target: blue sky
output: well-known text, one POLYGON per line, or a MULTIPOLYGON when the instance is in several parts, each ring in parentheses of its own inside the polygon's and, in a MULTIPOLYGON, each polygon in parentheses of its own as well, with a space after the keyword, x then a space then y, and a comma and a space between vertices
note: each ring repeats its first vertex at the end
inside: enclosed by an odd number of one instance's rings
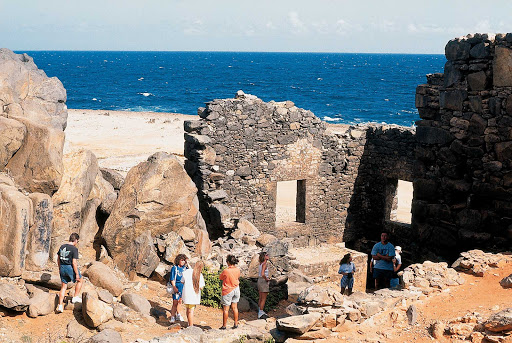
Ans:
POLYGON ((317 0, 313 1, 293 0, 258 0, 254 1, 232 0, 80 0, 0 0, 0 11, 3 15, 0 24, 0 41, 2 46, 15 50, 151 50, 174 51, 276 51, 335 52, 414 53, 443 53, 446 42, 452 38, 476 32, 512 32, 512 21, 508 18, 512 12, 512 0, 479 1, 469 0, 431 0, 427 1, 407 0, 317 0))

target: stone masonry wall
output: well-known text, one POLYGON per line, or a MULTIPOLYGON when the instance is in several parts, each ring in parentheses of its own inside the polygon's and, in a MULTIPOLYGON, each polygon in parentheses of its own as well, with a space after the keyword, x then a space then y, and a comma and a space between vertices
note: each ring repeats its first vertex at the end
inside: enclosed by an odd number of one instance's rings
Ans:
POLYGON ((411 180, 414 145, 411 141, 412 131, 396 127, 364 126, 338 126, 330 128, 311 112, 298 108, 291 101, 266 103, 256 97, 239 92, 234 99, 214 100, 198 112, 202 120, 185 122, 185 145, 186 169, 198 187, 201 209, 211 233, 220 233, 233 227, 240 218, 248 219, 262 231, 273 234, 281 238, 290 237, 296 246, 313 245, 322 242, 337 242, 357 238, 358 233, 355 227, 359 224, 367 224, 374 228, 377 223, 384 223, 384 215, 381 192, 389 182, 389 178, 411 180), (305 210, 301 221, 285 227, 275 227, 277 181, 300 180, 305 196, 305 210), (365 184, 375 179, 383 182, 377 187, 365 184), (348 213, 352 213, 351 221, 354 225, 345 227, 348 213), (355 210, 349 210, 352 205, 355 210))
POLYGON ((413 226, 419 239, 438 253, 456 252, 475 247, 485 247, 510 248, 512 241, 512 34, 476 34, 452 40, 446 45, 445 52, 447 60, 443 74, 427 75, 427 84, 417 86, 416 103, 421 119, 417 124, 417 142, 413 210, 413 226))

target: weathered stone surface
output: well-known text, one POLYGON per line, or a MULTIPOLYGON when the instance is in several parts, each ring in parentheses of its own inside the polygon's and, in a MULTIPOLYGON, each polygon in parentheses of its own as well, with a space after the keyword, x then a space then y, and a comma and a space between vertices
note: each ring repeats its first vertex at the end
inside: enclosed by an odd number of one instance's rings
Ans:
POLYGON ((474 91, 478 91, 485 90, 487 87, 488 82, 487 77, 484 71, 478 71, 480 72, 473 73, 468 75, 467 78, 470 89, 474 91))
POLYGON ((114 204, 117 199, 117 193, 112 185, 108 182, 102 177, 102 173, 99 172, 96 177, 93 187, 89 195, 88 200, 97 199, 100 201, 100 210, 107 214, 110 214, 113 208, 114 204))
POLYGON ((125 273, 129 273, 133 271, 144 276, 149 277, 156 268, 160 260, 155 251, 152 238, 150 235, 150 231, 148 230, 135 239, 127 248, 126 251, 129 257, 126 261, 118 264, 125 273))
POLYGON ((497 332, 508 331, 512 330, 512 308, 508 308, 490 316, 488 320, 484 324, 486 329, 493 332, 497 332))
POLYGON ((439 103, 440 107, 457 111, 463 111, 463 103, 467 96, 467 92, 462 90, 454 90, 452 91, 444 91, 440 93, 439 103))
POLYGON ((55 256, 60 245, 68 241, 69 235, 73 232, 79 233, 82 225, 83 213, 86 203, 99 171, 97 160, 94 154, 88 150, 80 150, 64 156, 64 173, 62 179, 62 183, 58 190, 52 197, 54 208, 54 229, 52 235, 52 239, 50 252, 50 256, 55 256))
POLYGON ((470 53, 471 57, 478 58, 476 59, 481 59, 488 58, 490 55, 490 51, 489 44, 484 42, 482 42, 475 45, 475 46, 471 48, 470 53))
POLYGON ((196 256, 204 256, 202 257, 208 256, 211 250, 212 246, 209 236, 207 231, 202 229, 195 229, 196 238, 194 242, 195 242, 195 247, 194 252, 196 256))
POLYGON ((190 254, 181 237, 177 233, 173 232, 169 232, 157 239, 157 245, 160 252, 164 253, 164 259, 173 264, 177 255, 180 254, 190 255, 190 254))
POLYGON ((130 308, 138 312, 143 314, 150 315, 151 305, 147 299, 140 295, 132 293, 124 293, 121 298, 121 302, 130 308))
POLYGON ((270 257, 273 257, 284 256, 288 253, 289 247, 290 244, 287 242, 279 240, 276 240, 266 245, 263 250, 267 252, 270 257))
POLYGON ((454 39, 449 41, 445 47, 445 54, 446 58, 450 61, 455 60, 463 60, 469 58, 470 54, 471 46, 467 41, 458 39, 454 39))
POLYGON ((496 144, 495 147, 496 155, 498 160, 501 161, 507 161, 511 159, 512 157, 512 141, 508 141, 510 142, 505 142, 496 144))
POLYGON ((0 306, 19 312, 24 312, 30 304, 30 300, 26 291, 21 289, 15 285, 4 283, 0 283, 0 306))
POLYGON ((497 46, 495 49, 495 54, 493 64, 493 83, 495 87, 503 87, 512 86, 512 49, 507 47, 497 46))
POLYGON ((310 286, 302 292, 301 292, 297 300, 299 304, 309 304, 317 306, 326 306, 333 305, 337 303, 341 303, 343 301, 343 297, 338 290, 317 285, 310 286))
POLYGON ((264 233, 257 238, 257 243, 263 247, 264 247, 273 242, 277 240, 277 239, 278 238, 273 235, 266 233, 264 233))
POLYGON ((83 249, 91 249, 94 241, 95 236, 98 232, 99 228, 96 217, 98 208, 102 200, 94 198, 87 201, 84 207, 81 212, 81 224, 79 232, 80 237, 79 244, 79 249, 81 249, 83 254, 83 249))
POLYGON ((98 292, 98 299, 106 303, 111 304, 113 303, 113 296, 108 290, 104 289, 100 289, 98 292))
POLYGON ((44 269, 49 258, 50 243, 52 230, 53 208, 51 197, 49 195, 41 193, 31 193, 29 196, 33 205, 33 224, 30 228, 27 240, 27 255, 25 268, 28 270, 38 271, 44 269))
POLYGON ((260 232, 251 222, 245 219, 240 219, 237 224, 237 230, 238 230, 243 234, 241 235, 246 235, 254 237, 259 237, 261 233, 260 232))
POLYGON ((0 116, 0 170, 3 170, 12 156, 16 153, 21 146, 25 137, 27 131, 24 125, 18 121, 0 116))
POLYGON ((116 277, 114 272, 106 265, 100 262, 93 262, 92 264, 84 273, 95 286, 103 288, 111 293, 115 296, 119 296, 123 291, 123 286, 120 280, 116 277))
POLYGON ((500 281, 500 285, 505 288, 512 288, 512 274, 504 278, 500 281))
POLYGON ((58 272, 53 274, 48 272, 36 271, 29 271, 25 270, 21 275, 22 279, 29 283, 40 285, 51 289, 60 290, 61 286, 61 281, 58 272))
POLYGON ((441 128, 418 126, 416 132, 416 140, 421 143, 428 144, 439 144, 444 145, 452 141, 454 138, 449 132, 441 128))
POLYGON ((104 323, 113 318, 113 311, 112 307, 93 296, 89 293, 85 292, 82 295, 82 312, 85 321, 87 325, 94 328, 99 326, 100 324, 104 323))
POLYGON ((77 340, 81 340, 88 337, 92 335, 89 329, 86 327, 82 325, 75 319, 73 319, 68 323, 66 337, 71 338, 77 340))
POLYGON ((115 190, 120 190, 124 182, 124 178, 122 174, 121 174, 115 170, 106 168, 100 168, 101 173, 104 179, 112 185, 115 190))
POLYGON ((28 316, 34 318, 38 316, 43 316, 52 313, 55 309, 58 302, 58 294, 52 294, 46 291, 39 290, 39 291, 34 292, 33 296, 29 299, 29 305, 27 313, 28 316))
POLYGON ((24 268, 25 263, 27 240, 29 229, 33 222, 33 207, 31 199, 19 192, 17 188, 4 184, 0 184, 0 255, 4 256, 4 271, 9 273, 2 276, 19 276, 24 268))
POLYGON ((151 156, 146 162, 141 163, 130 170, 121 189, 113 210, 105 225, 103 236, 112 255, 117 265, 126 272, 137 268, 132 262, 134 254, 130 248, 132 241, 148 230, 151 237, 179 230, 183 226, 191 228, 200 228, 198 221, 199 204, 196 193, 198 191, 175 156, 160 153, 151 156))
POLYGON ((111 329, 106 329, 95 335, 90 338, 87 342, 90 343, 122 343, 123 341, 121 336, 118 332, 111 329))
POLYGON ((321 314, 317 313, 312 313, 310 314, 302 315, 298 316, 294 316, 283 318, 277 320, 277 329, 288 332, 295 333, 303 334, 311 329, 321 318, 321 314))

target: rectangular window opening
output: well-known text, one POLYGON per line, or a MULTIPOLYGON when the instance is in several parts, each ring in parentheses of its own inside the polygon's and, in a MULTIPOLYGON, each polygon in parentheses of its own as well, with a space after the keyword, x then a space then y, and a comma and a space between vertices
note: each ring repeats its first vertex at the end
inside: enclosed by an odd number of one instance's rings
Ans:
POLYGON ((306 193, 306 180, 292 180, 290 181, 285 181, 277 182, 276 207, 276 226, 282 226, 288 223, 305 223, 305 211, 306 201, 305 197, 306 193))
POLYGON ((412 215, 411 211, 413 195, 413 186, 412 182, 398 180, 396 191, 393 198, 392 203, 391 211, 389 220, 392 221, 407 224, 411 224, 412 220, 412 215))

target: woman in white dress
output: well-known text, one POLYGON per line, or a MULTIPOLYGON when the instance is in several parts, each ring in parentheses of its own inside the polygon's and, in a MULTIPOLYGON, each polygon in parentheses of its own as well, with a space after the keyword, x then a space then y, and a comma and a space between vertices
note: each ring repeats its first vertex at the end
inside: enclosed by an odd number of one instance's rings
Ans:
POLYGON ((186 308, 186 312, 188 324, 189 327, 194 326, 194 310, 196 306, 200 304, 201 296, 201 289, 205 286, 205 282, 202 273, 201 273, 204 266, 204 261, 198 261, 195 265, 193 269, 188 269, 185 271, 183 273, 182 281, 184 285, 182 295, 184 304, 186 308))

